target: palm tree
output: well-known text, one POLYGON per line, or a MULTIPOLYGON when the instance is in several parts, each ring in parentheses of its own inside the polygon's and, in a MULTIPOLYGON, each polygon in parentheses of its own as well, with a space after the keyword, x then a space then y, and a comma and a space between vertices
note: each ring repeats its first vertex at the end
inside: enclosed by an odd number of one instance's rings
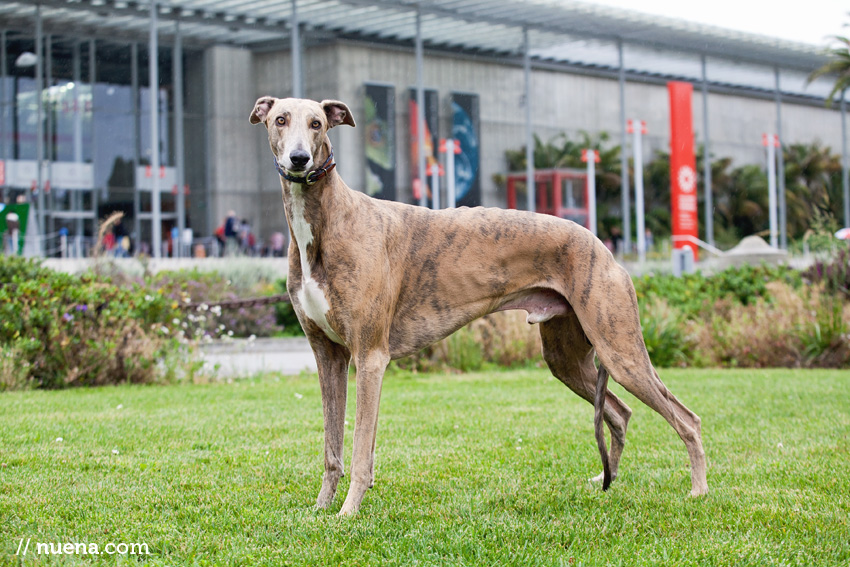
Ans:
POLYGON ((831 60, 810 74, 808 78, 809 83, 822 76, 827 75, 837 75, 835 83, 826 100, 827 106, 831 106, 833 98, 838 94, 842 93, 850 87, 850 38, 841 36, 833 36, 840 46, 829 48, 826 52, 831 58, 831 60))
POLYGON ((799 238, 811 227, 812 219, 818 216, 835 219, 840 217, 842 200, 840 179, 841 167, 840 156, 831 153, 830 147, 823 147, 818 141, 811 144, 792 144, 784 148, 788 232, 790 237, 799 238))

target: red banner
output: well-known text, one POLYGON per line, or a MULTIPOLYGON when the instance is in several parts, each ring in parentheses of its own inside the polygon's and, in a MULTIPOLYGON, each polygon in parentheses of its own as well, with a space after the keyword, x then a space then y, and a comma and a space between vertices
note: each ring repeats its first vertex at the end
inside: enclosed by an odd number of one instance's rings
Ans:
POLYGON ((695 261, 698 256, 698 246, 682 237, 698 238, 697 174, 696 170, 692 113, 692 99, 693 85, 685 82, 668 82, 671 116, 671 150, 670 165, 671 185, 672 231, 675 248, 692 248, 695 261))

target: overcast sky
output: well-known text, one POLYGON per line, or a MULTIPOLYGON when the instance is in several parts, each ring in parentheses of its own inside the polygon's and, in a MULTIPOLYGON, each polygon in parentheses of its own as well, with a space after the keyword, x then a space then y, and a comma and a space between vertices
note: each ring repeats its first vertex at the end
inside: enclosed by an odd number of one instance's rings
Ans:
POLYGON ((619 7, 643 13, 664 15, 669 17, 816 45, 825 46, 830 42, 828 36, 840 35, 849 36, 850 30, 850 0, 811 0, 793 2, 754 0, 675 0, 639 0, 581 0, 587 3, 619 7))

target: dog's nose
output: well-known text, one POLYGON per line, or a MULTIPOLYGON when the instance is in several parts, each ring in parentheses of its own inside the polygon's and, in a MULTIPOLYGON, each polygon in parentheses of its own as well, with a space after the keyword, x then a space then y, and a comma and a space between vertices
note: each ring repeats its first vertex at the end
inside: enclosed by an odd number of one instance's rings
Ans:
POLYGON ((294 150, 289 157, 293 167, 293 169, 299 170, 303 170, 309 161, 310 159, 310 154, 303 150, 294 150))

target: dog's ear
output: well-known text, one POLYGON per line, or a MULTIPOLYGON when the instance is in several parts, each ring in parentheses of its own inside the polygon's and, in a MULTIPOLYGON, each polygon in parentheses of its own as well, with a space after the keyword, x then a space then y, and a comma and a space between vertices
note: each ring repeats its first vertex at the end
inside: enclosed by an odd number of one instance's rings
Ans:
POLYGON ((321 104, 326 114, 329 123, 329 127, 333 127, 342 124, 346 124, 355 128, 355 123, 350 110, 345 103, 334 100, 324 100, 321 104))
POLYGON ((270 110, 276 101, 276 98, 269 96, 265 96, 258 99, 250 116, 250 124, 256 124, 265 121, 270 110))

